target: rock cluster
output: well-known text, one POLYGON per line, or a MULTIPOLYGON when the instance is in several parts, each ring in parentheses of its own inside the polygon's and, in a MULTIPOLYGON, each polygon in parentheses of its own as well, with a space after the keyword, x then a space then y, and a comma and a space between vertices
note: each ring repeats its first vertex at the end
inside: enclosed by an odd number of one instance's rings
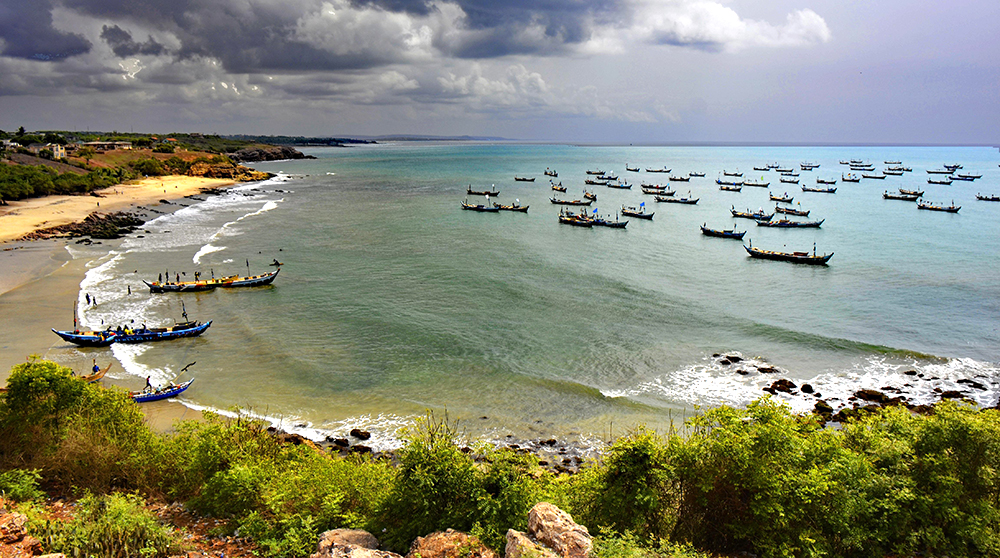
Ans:
POLYGON ((188 169, 187 174, 191 176, 210 178, 227 179, 242 182, 258 181, 265 180, 273 176, 272 174, 251 169, 243 166, 230 163, 212 163, 200 162, 194 164, 188 169))
POLYGON ((295 149, 287 146, 259 146, 244 148, 229 154, 229 158, 233 161, 238 163, 295 159, 315 159, 315 157, 306 155, 295 149))
MULTIPOLYGON (((543 502, 535 505, 529 513, 527 534, 510 529, 506 537, 505 558, 590 558, 592 540, 586 527, 576 524, 568 514, 551 504, 543 502)), ((417 538, 412 544, 405 558, 498 558, 495 553, 474 536, 449 529, 417 538)), ((338 529, 323 533, 320 537, 316 552, 309 558, 404 558, 398 554, 379 549, 379 541, 368 532, 356 530, 338 529)))
MULTIPOLYGON (((0 555, 11 558, 20 558, 35 557, 42 554, 42 546, 41 542, 27 534, 25 526, 27 519, 25 515, 18 513, 11 513, 7 511, 4 500, 0 499, 0 555)), ((54 558, 61 555, 48 555, 48 558, 54 558)))
POLYGON ((83 221, 34 231, 20 238, 19 240, 36 240, 62 236, 74 237, 87 236, 96 239, 109 239, 118 238, 133 231, 144 223, 143 219, 132 213, 126 212, 120 212, 105 214, 95 212, 87 216, 83 221))

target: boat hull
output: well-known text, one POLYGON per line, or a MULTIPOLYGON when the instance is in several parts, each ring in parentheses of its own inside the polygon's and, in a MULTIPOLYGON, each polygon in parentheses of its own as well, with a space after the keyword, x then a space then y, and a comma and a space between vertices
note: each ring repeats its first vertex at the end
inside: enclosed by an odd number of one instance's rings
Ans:
POLYGON ((153 402, 178 396, 188 388, 194 380, 192 379, 175 386, 168 388, 152 392, 130 392, 129 396, 137 403, 153 402))
POLYGON ((149 330, 128 334, 124 333, 116 334, 114 338, 114 342, 129 344, 160 341, 199 336, 211 326, 212 322, 211 320, 203 324, 197 324, 179 329, 153 330, 149 330))
POLYGON ((829 260, 833 255, 833 253, 822 255, 823 256, 815 255, 810 256, 807 252, 801 254, 763 250, 743 245, 750 256, 755 258, 811 265, 826 265, 829 260))
POLYGON ((109 346, 115 342, 116 333, 110 332, 84 332, 78 333, 70 331, 60 331, 53 328, 52 331, 61 338, 66 341, 84 347, 104 347, 109 346))

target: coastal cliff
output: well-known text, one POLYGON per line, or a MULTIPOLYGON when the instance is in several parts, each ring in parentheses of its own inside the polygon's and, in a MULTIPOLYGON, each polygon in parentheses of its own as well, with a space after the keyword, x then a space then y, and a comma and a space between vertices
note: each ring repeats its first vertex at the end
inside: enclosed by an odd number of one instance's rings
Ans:
POLYGON ((288 146, 259 146, 244 148, 229 154, 229 158, 236 163, 269 161, 296 159, 315 159, 315 157, 301 153, 300 151, 288 146))
POLYGON ((200 162, 192 165, 188 170, 186 175, 191 176, 208 178, 229 179, 239 182, 244 182, 265 180, 275 175, 269 173, 255 170, 239 165, 228 163, 210 163, 200 162))

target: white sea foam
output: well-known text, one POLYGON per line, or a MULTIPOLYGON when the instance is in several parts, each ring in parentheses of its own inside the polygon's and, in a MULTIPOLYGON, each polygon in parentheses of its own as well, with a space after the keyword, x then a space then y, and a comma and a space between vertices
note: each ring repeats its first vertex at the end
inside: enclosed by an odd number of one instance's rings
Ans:
POLYGON ((193 257, 193 264, 200 264, 201 257, 208 254, 225 250, 227 248, 224 246, 217 246, 210 244, 205 244, 193 257))

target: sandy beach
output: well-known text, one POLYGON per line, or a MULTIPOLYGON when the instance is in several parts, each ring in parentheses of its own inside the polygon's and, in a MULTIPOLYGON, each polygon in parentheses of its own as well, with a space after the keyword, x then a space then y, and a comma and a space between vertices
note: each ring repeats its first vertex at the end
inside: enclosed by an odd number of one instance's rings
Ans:
MULTIPOLYGON (((87 258, 73 259, 66 248, 73 240, 62 238, 30 241, 16 240, 27 234, 40 229, 81 221, 95 211, 105 213, 135 209, 140 206, 159 207, 161 211, 172 211, 182 206, 159 204, 160 199, 172 201, 210 189, 233 185, 231 180, 181 176, 167 176, 140 180, 101 190, 101 196, 52 196, 15 202, 0 208, 0 384, 5 383, 11 367, 34 355, 68 366, 79 373, 89 371, 95 357, 102 367, 113 360, 110 349, 83 350, 62 341, 50 332, 50 328, 71 328, 73 306, 86 270, 87 258)), ((161 402, 143 407, 151 426, 164 431, 177 419, 198 418, 201 414, 174 402, 161 402)), ((117 362, 102 383, 130 389, 140 389, 141 382, 124 374, 117 362)), ((105 252, 118 246, 119 240, 106 240, 92 244, 88 249, 105 252)))
POLYGON ((98 191, 100 198, 91 195, 75 196, 50 196, 19 201, 10 201, 8 206, 0 206, 0 242, 5 244, 20 238, 29 233, 37 230, 81 221, 93 212, 109 213, 134 209, 140 206, 156 205, 160 199, 176 199, 199 193, 207 189, 233 185, 233 180, 183 176, 165 176, 148 178, 125 183, 98 191))

